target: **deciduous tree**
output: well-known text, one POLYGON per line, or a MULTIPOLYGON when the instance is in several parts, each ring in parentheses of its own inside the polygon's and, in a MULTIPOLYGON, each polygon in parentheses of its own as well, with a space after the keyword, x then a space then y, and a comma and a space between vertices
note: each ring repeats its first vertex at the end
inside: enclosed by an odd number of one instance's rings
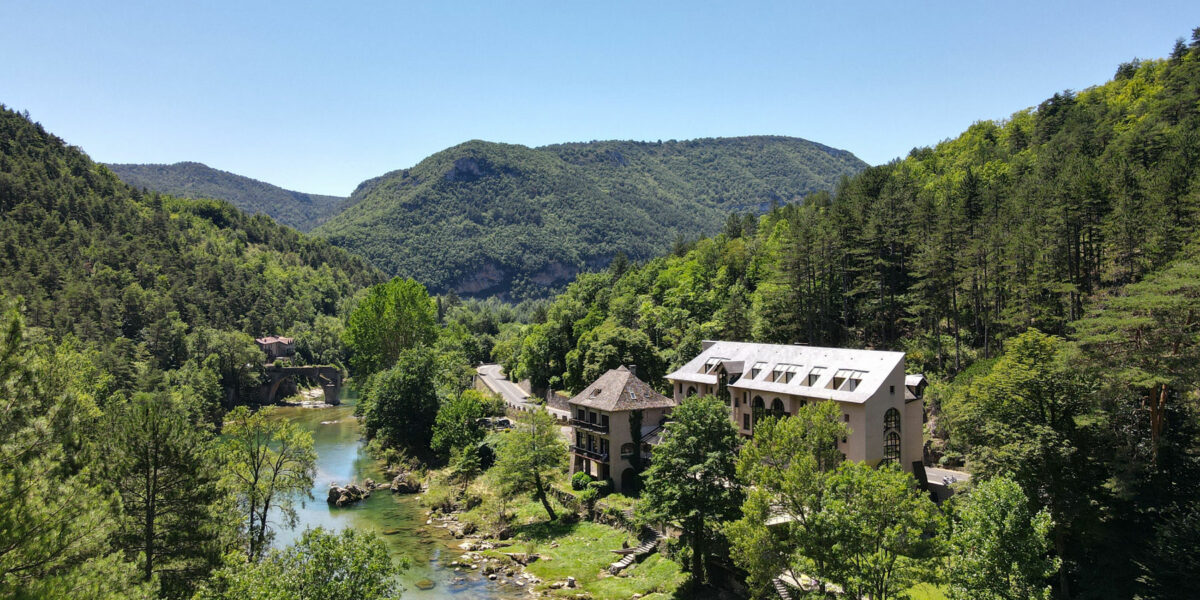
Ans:
POLYGON ((876 468, 854 461, 846 461, 829 477, 819 517, 819 527, 831 541, 829 570, 832 580, 840 584, 850 597, 868 597, 874 600, 893 600, 931 571, 930 563, 939 553, 941 516, 937 508, 924 492, 918 489, 912 476, 893 464, 876 468))
POLYGON ((311 433, 301 430, 298 425, 275 415, 274 407, 266 407, 254 412, 241 405, 225 417, 223 452, 230 480, 237 495, 244 521, 247 553, 251 560, 260 560, 274 535, 271 526, 272 511, 277 511, 287 526, 294 527, 297 518, 292 497, 298 494, 310 494, 313 483, 316 456, 311 433))
POLYGON ((966 494, 953 498, 948 551, 946 561, 946 578, 948 594, 952 600, 1049 600, 1052 589, 1045 583, 1058 571, 1057 559, 1049 554, 1052 522, 1048 511, 1031 512, 1028 500, 1016 482, 1003 476, 975 484, 966 494))
POLYGON ((389 282, 373 286, 350 313, 344 333, 351 367, 355 374, 365 376, 390 368, 404 351, 418 346, 431 344, 435 338, 436 310, 434 302, 421 284, 411 279, 394 278, 389 282))
POLYGON ((373 534, 360 532, 350 528, 334 533, 319 528, 306 531, 296 543, 282 550, 274 550, 259 562, 249 561, 237 554, 227 557, 227 564, 195 595, 195 600, 379 600, 400 598, 400 589, 397 576, 403 567, 393 562, 385 545, 373 534))
POLYGON ((682 541, 691 548, 691 575, 697 583, 707 581, 705 559, 712 550, 720 523, 736 517, 743 496, 736 476, 737 434, 730 420, 727 406, 714 397, 688 399, 673 411, 671 421, 666 425, 662 443, 656 447, 651 466, 646 470, 642 504, 648 518, 677 523, 683 531, 682 541))
POLYGON ((824 588, 824 580, 829 577, 834 543, 820 518, 830 474, 843 459, 836 442, 850 433, 834 401, 801 406, 793 416, 779 419, 768 417, 755 424, 753 439, 742 449, 738 459, 738 477, 747 487, 747 497, 743 505, 742 518, 728 525, 726 530, 731 542, 735 562, 748 572, 751 585, 764 594, 769 590, 773 579, 783 572, 789 572, 797 582, 802 574, 812 578, 824 588))
POLYGON ((558 518, 546 493, 549 480, 562 467, 567 451, 559 432, 559 427, 554 418, 544 411, 536 410, 520 414, 513 429, 502 435, 498 443, 495 469, 507 495, 530 492, 541 502, 551 520, 558 518))

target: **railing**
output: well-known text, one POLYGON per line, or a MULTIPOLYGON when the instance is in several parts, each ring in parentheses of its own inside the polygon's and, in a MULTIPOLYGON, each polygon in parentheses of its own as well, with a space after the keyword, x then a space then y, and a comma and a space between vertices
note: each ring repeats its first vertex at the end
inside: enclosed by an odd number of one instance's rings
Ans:
POLYGON ((603 462, 607 462, 610 456, 606 453, 603 454, 599 452, 587 449, 583 447, 572 445, 570 450, 574 453, 591 459, 603 462))
POLYGON ((570 422, 573 427, 587 430, 598 433, 605 434, 609 433, 609 426, 573 418, 570 422))

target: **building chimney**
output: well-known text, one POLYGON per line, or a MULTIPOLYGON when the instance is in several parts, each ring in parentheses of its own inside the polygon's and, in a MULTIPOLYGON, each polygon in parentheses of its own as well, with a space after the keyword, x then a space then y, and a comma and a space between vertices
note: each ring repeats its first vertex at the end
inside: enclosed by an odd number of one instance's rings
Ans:
POLYGON ((627 367, 631 374, 636 377, 637 375, 637 365, 635 364, 629 364, 631 365, 627 365, 627 367))

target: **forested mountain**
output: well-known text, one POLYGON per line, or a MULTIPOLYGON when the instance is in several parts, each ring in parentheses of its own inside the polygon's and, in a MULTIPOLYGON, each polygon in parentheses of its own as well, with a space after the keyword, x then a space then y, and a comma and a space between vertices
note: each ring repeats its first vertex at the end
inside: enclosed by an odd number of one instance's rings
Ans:
MULTIPOLYGON (((261 215, 251 216, 220 200, 186 200, 139 190, 122 182, 111 171, 19 114, 5 108, 0 111, 0 281, 0 297, 22 297, 27 324, 48 329, 56 337, 70 335, 101 348, 106 364, 130 377, 134 363, 164 370, 177 369, 190 358, 204 359, 205 335, 227 332, 238 342, 222 344, 221 352, 253 346, 248 336, 297 332, 338 314, 340 301, 359 289, 380 280, 381 275, 358 258, 319 239, 308 238, 261 215)), ((119 386, 134 386, 135 382, 123 380, 119 386)))
POLYGON ((263 213, 286 225, 305 233, 345 208, 346 198, 290 191, 264 182, 209 167, 198 162, 180 162, 173 164, 111 164, 105 165, 125 182, 134 187, 185 198, 226 200, 247 213, 263 213))
POLYGON ((722 234, 639 266, 616 264, 605 272, 583 275, 551 304, 540 323, 506 332, 493 351, 515 377, 531 377, 535 386, 577 391, 610 367, 634 362, 651 382, 696 354, 706 338, 906 350, 909 368, 935 377, 932 412, 947 408, 937 433, 949 436, 948 452, 967 456, 981 476, 1008 468, 1055 519, 1055 551, 1065 561, 1059 596, 1096 598, 1171 597, 1194 584, 1194 562, 1200 471, 1195 389, 1200 388, 1200 261, 1200 34, 1189 45, 1179 42, 1168 59, 1121 64, 1111 82, 1077 93, 1063 92, 1002 122, 980 121, 954 139, 858 174, 828 193, 820 192, 756 218, 730 217, 722 234), (999 362, 1010 339, 1030 333, 999 362))
POLYGON ((361 255, 386 272, 415 278, 436 290, 478 296, 537 297, 584 269, 601 267, 620 252, 639 260, 663 254, 680 237, 693 239, 718 232, 728 212, 762 212, 773 203, 790 203, 818 190, 831 190, 839 179, 867 166, 850 153, 791 137, 745 137, 647 143, 615 141, 557 145, 537 148, 473 141, 439 152, 412 168, 393 172, 360 184, 349 200, 350 207, 314 231, 336 244, 361 255))
MULTIPOLYGON (((264 518, 246 520, 255 507, 288 510, 287 494, 311 488, 312 440, 290 426, 267 423, 268 409, 251 417, 243 404, 258 403, 265 358, 252 336, 285 332, 297 336, 298 361, 340 362, 343 301, 383 276, 362 260, 328 244, 218 200, 187 200, 137 190, 24 116, 0 106, 0 391, 0 429, 6 456, 0 463, 0 547, 0 597, 101 599, 190 598, 233 551, 249 549, 252 557, 270 535, 264 518), (268 468, 253 460, 265 457, 298 473, 290 484, 246 482, 235 474, 268 468)), ((385 554, 379 562, 382 579, 394 572, 385 554)))

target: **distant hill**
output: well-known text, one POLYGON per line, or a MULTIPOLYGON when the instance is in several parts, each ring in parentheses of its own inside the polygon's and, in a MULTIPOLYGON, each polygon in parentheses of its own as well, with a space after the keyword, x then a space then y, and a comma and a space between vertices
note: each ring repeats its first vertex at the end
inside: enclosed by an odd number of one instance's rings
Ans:
MULTIPOLYGON (((303 331, 319 319, 327 321, 338 315, 339 303, 363 287, 379 282, 383 276, 363 260, 325 242, 280 225, 265 216, 246 214, 225 201, 180 199, 155 192, 145 193, 122 182, 107 169, 22 115, 0 106, 0 301, 22 297, 26 322, 63 336, 68 334, 106 349, 105 364, 131 366, 152 357, 160 369, 176 369, 185 358, 184 335, 204 329, 241 332, 255 336, 303 331)), ((134 385, 135 377, 130 374, 120 385, 134 385)))
POLYGON ((343 211, 313 231, 366 258, 388 273, 414 277, 438 292, 451 290, 462 295, 522 298, 542 295, 570 280, 583 269, 602 267, 620 252, 635 260, 663 255, 678 237, 694 238, 719 232, 730 212, 765 212, 772 204, 794 202, 813 192, 832 189, 842 177, 856 173, 869 166, 852 154, 798 138, 761 136, 661 142, 612 141, 565 144, 537 148, 472 140, 433 155, 410 169, 398 170, 359 184, 343 211))
POLYGON ((306 233, 341 210, 347 200, 342 197, 311 194, 287 190, 267 183, 232 173, 212 168, 198 162, 181 162, 173 164, 112 164, 106 165, 130 186, 188 198, 208 198, 225 200, 250 213, 263 213, 284 224, 306 233))

